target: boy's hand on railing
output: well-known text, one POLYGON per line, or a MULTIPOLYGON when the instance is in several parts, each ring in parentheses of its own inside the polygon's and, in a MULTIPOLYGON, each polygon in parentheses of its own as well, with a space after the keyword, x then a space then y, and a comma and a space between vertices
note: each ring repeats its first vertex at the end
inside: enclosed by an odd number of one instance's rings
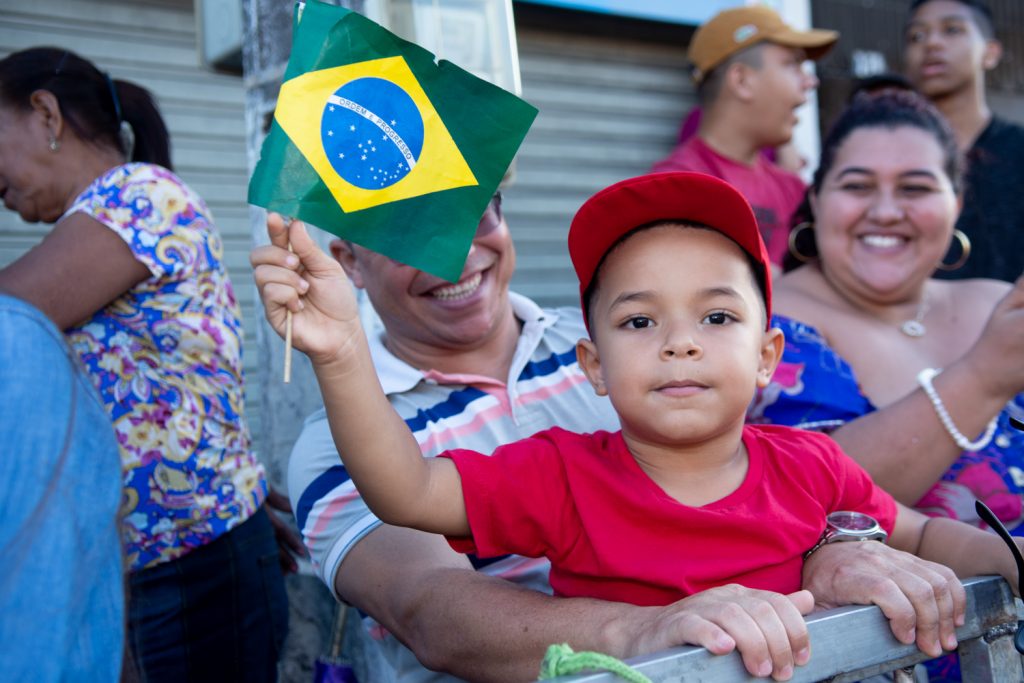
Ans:
POLYGON ((889 547, 879 542, 826 544, 810 556, 804 566, 804 587, 812 592, 819 607, 827 609, 850 604, 877 604, 889 620, 892 633, 902 644, 916 643, 921 650, 932 656, 939 656, 943 650, 954 650, 957 645, 955 628, 964 624, 966 605, 966 592, 952 570, 944 566, 889 547))
POLYGON ((289 228, 279 214, 269 213, 267 221, 267 230, 271 243, 254 249, 250 256, 256 282, 271 326, 284 338, 287 312, 293 315, 293 345, 308 355, 315 365, 333 360, 360 334, 358 307, 351 284, 340 264, 316 245, 300 221, 293 221, 289 228), (289 251, 289 242, 294 252, 289 251))
POLYGON ((665 607, 650 608, 655 616, 647 621, 635 632, 634 651, 652 652, 684 644, 702 646, 717 656, 737 649, 749 674, 761 677, 771 676, 777 681, 787 680, 793 676, 794 667, 806 664, 810 657, 809 637, 803 616, 813 609, 813 596, 806 590, 788 595, 752 589, 733 584, 706 590, 665 607))

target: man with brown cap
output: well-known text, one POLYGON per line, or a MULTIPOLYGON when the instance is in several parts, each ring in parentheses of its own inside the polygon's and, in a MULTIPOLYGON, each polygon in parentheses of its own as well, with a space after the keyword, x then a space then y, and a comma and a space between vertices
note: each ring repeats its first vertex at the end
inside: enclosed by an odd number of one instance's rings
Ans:
POLYGON ((806 102, 806 94, 817 86, 817 78, 803 70, 803 61, 822 57, 838 39, 837 32, 822 30, 798 31, 786 25, 776 12, 765 6, 735 8, 719 13, 696 31, 688 52, 703 114, 697 135, 679 144, 669 157, 655 164, 652 171, 690 170, 707 173, 722 178, 740 190, 753 207, 772 262, 779 265, 786 252, 790 217, 802 198, 805 184, 799 177, 765 160, 759 150, 784 144, 791 139, 797 119, 795 110, 806 102))

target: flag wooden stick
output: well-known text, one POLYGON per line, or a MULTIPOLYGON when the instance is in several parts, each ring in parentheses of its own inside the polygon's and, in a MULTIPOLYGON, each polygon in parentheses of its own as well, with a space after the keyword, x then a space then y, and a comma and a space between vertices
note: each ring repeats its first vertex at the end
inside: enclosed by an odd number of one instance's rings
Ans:
MULTIPOLYGON (((285 347, 284 354, 284 366, 283 379, 284 383, 290 383, 292 350, 292 339, 293 313, 289 308, 286 312, 285 347)), ((289 252, 294 252, 289 239, 288 246, 289 252)))

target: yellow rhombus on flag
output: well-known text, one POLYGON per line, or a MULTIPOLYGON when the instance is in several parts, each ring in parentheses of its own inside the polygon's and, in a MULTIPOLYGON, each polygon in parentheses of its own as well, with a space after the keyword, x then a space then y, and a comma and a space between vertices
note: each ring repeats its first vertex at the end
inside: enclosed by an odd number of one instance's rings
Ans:
MULTIPOLYGON (((477 184, 476 178, 449 134, 443 122, 402 57, 390 57, 311 72, 288 81, 282 87, 275 117, 285 132, 313 167, 344 211, 353 212, 391 202, 449 189, 477 184), (382 133, 381 145, 393 145, 400 150, 408 148, 401 136, 376 113, 349 99, 336 95, 346 84, 365 78, 379 78, 395 84, 409 97, 419 111, 424 129, 422 149, 418 157, 409 152, 404 155, 411 168, 409 173, 393 184, 379 189, 362 188, 345 180, 331 164, 322 141, 320 119, 324 108, 309 104, 331 102, 332 106, 346 108, 373 123, 382 133)), ((348 131, 337 131, 339 136, 348 131)))

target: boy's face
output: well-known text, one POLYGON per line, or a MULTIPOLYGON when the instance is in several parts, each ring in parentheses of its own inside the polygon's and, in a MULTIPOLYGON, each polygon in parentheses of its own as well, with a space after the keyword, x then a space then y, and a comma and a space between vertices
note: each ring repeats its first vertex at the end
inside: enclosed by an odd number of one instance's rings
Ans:
POLYGON ((971 8, 955 0, 932 0, 919 7, 912 16, 905 33, 904 62, 906 75, 913 85, 926 96, 934 99, 955 93, 973 85, 982 79, 984 71, 993 68, 998 64, 1001 51, 998 41, 986 39, 977 24, 971 8))
POLYGON ((794 128, 798 122, 797 109, 806 102, 808 93, 818 86, 818 79, 805 69, 806 55, 802 49, 787 47, 771 43, 761 45, 761 67, 748 67, 746 82, 739 87, 747 87, 746 94, 756 106, 759 113, 758 119, 765 146, 777 146, 789 141, 792 137, 794 128))
POLYGON ((718 232, 673 224, 649 228, 630 237, 611 252, 600 269, 598 287, 590 307, 592 340, 580 340, 577 349, 580 364, 598 395, 609 395, 620 418, 624 434, 635 442, 672 446, 696 445, 741 428, 756 386, 766 386, 782 352, 782 335, 777 329, 766 333, 763 304, 747 258, 738 245, 718 232))

